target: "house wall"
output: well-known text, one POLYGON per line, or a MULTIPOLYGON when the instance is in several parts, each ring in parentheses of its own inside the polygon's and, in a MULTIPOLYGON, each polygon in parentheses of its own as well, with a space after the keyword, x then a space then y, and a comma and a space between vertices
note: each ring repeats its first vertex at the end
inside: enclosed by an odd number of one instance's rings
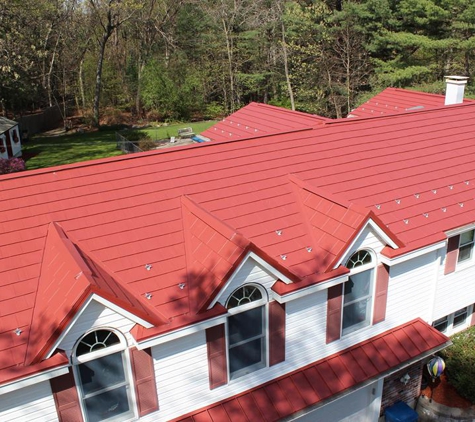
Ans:
POLYGON ((53 422, 58 421, 56 409, 49 382, 45 381, 40 383, 15 391, 6 394, 0 395, 0 421, 5 422, 17 422, 21 421, 38 422, 53 422))
POLYGON ((22 151, 21 146, 21 141, 19 129, 18 125, 11 129, 10 129, 9 133, 11 142, 12 152, 13 156, 16 157, 21 156, 22 151), (15 136, 15 134, 18 141, 19 142, 14 142, 15 136))

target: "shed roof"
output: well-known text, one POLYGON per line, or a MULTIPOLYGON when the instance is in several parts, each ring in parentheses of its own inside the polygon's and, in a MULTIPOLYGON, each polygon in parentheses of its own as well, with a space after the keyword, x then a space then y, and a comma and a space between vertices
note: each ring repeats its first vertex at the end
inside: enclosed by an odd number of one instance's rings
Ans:
MULTIPOLYGON (((42 355, 40 346, 50 343, 51 333, 34 328, 34 319, 38 312, 47 312, 60 330, 71 316, 54 313, 55 306, 64 306, 61 295, 52 295, 49 308, 42 304, 43 274, 52 221, 75 246, 68 253, 77 252, 86 266, 98 276, 88 283, 115 289, 116 300, 129 303, 144 319, 164 317, 165 323, 158 328, 136 332, 145 338, 155 331, 189 324, 206 317, 207 297, 216 293, 248 247, 287 273, 294 286, 316 283, 342 273, 342 269, 333 269, 332 264, 343 252, 364 222, 372 218, 398 247, 392 254, 402 254, 446 239, 445 231, 475 222, 475 145, 472 140, 475 129, 475 103, 375 118, 345 119, 327 122, 314 128, 235 141, 221 141, 0 176, 0 352, 13 358, 0 359, 0 370, 30 362, 28 344, 36 350, 35 359, 42 355), (24 332, 19 336, 14 334, 17 327, 24 332)), ((78 260, 69 259, 71 267, 64 274, 77 274, 78 260)))
POLYGON ((450 340, 445 336, 419 319, 417 319, 365 341, 307 366, 237 395, 175 419, 172 422, 229 422, 233 421, 250 422, 269 422, 281 420, 293 414, 323 403, 329 398, 344 394, 359 385, 376 380, 408 364, 416 358, 420 358, 436 352, 450 344, 450 340))
POLYGON ((18 125, 18 123, 9 119, 0 116, 0 134, 1 134, 14 127, 18 125))

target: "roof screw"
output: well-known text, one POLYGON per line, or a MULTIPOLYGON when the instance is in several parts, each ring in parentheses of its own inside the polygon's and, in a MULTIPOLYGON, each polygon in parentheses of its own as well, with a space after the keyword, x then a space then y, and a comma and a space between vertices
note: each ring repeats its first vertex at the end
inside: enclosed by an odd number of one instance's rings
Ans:
POLYGON ((409 223, 409 219, 405 219, 403 220, 406 225, 409 223))
POLYGON ((400 205, 401 201, 400 199, 396 199, 395 201, 398 205, 399 203, 400 205))
POLYGON ((281 255, 281 259, 284 260, 288 259, 287 258, 287 256, 285 255, 281 255))
POLYGON ((307 252, 310 252, 308 253, 312 252, 312 247, 308 246, 309 247, 306 247, 307 252))
POLYGON ((429 214, 427 213, 422 214, 424 215, 424 217, 428 218, 429 216, 429 214))
POLYGON ((276 234, 279 236, 283 235, 282 234, 282 230, 276 230, 276 234))
POLYGON ((459 207, 460 205, 461 209, 464 205, 464 203, 459 203, 459 207))
POLYGON ((442 212, 444 212, 444 213, 448 210, 445 208, 446 207, 442 208, 442 212))
POLYGON ((152 294, 148 292, 146 293, 144 294, 146 295, 144 295, 146 299, 150 300, 152 298, 152 294))
POLYGON ((421 194, 417 193, 414 195, 416 199, 419 199, 420 195, 421 194))
POLYGON ((79 273, 75 275, 75 279, 77 280, 82 276, 83 272, 81 270, 79 273))
POLYGON ((469 185, 470 183, 468 180, 464 182, 466 185, 469 185))
POLYGON ((437 190, 435 189, 431 191, 435 194, 437 193, 437 190))
POLYGON ((146 270, 149 271, 152 269, 152 265, 150 264, 146 264, 145 267, 146 270))
POLYGON ((381 205, 377 204, 374 206, 379 210, 381 207, 381 205))
POLYGON ((17 336, 20 336, 22 332, 23 331, 19 328, 16 328, 15 333, 17 336))
POLYGON ((447 187, 451 190, 453 190, 453 185, 450 185, 447 187))
POLYGON ((181 283, 177 286, 182 290, 185 288, 186 284, 185 283, 181 283))

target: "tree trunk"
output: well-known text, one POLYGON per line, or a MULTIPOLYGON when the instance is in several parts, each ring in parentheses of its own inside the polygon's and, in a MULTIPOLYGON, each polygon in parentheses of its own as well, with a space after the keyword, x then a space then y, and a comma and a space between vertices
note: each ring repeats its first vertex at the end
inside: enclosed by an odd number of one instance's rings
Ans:
POLYGON ((96 71, 96 75, 95 92, 93 102, 93 122, 96 128, 100 126, 100 110, 99 112, 100 104, 100 99, 102 80, 102 72, 105 50, 106 44, 110 36, 111 31, 107 31, 103 36, 100 41, 99 50, 99 54, 96 71))
POLYGON ((284 65, 284 69, 287 87, 291 104, 291 108, 294 112, 295 110, 295 104, 292 86, 291 84, 289 71, 288 66, 288 61, 287 48, 285 36, 285 27, 283 21, 282 23, 282 46, 284 65))

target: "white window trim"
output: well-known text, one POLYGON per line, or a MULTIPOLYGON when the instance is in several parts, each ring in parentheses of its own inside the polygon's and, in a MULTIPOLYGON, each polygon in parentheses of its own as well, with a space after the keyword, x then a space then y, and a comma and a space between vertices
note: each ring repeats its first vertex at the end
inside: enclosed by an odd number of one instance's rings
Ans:
POLYGON ((348 280, 343 285, 343 294, 341 310, 341 328, 340 326, 341 337, 347 337, 357 333, 359 334, 372 327, 372 323, 374 311, 374 305, 376 284, 377 268, 377 255, 371 248, 363 248, 355 251, 348 257, 348 262, 353 255, 360 251, 364 250, 370 253, 371 257, 371 262, 357 267, 350 270, 350 274, 348 274, 348 280), (371 284, 370 289, 370 295, 371 299, 370 310, 368 318, 369 324, 359 327, 360 323, 350 327, 344 333, 343 324, 343 319, 345 307, 345 300, 344 296, 345 284, 350 281, 351 276, 361 273, 367 271, 372 271, 372 277, 370 281, 371 284))
POLYGON ((226 318, 225 330, 226 348, 227 376, 230 384, 242 379, 242 377, 256 373, 258 371, 269 367, 269 303, 267 291, 264 287, 256 283, 248 283, 242 285, 237 288, 230 294, 228 299, 232 296, 234 292, 246 286, 253 286, 259 289, 262 295, 262 299, 232 308, 228 309, 228 315, 235 315, 260 307, 264 307, 264 322, 263 331, 265 338, 263 350, 262 352, 264 360, 263 365, 259 363, 250 366, 237 371, 231 374, 230 367, 230 356, 229 352, 230 348, 229 339, 229 330, 228 319, 226 318))
POLYGON ((438 320, 447 317, 447 327, 444 331, 440 331, 445 335, 450 336, 460 332, 466 329, 470 326, 470 323, 474 310, 473 304, 465 307, 460 308, 450 314, 436 319, 432 322, 432 326, 438 320), (461 324, 454 328, 454 322, 455 314, 460 310, 464 308, 467 308, 467 313, 465 321, 461 324))
POLYGON ((457 260, 455 269, 458 270, 462 270, 473 265, 475 263, 475 229, 470 229, 472 230, 467 230, 459 234, 459 242, 457 254, 457 260), (469 258, 462 261, 459 261, 460 255, 460 248, 463 246, 468 245, 471 244, 470 256, 469 258), (470 231, 474 231, 474 239, 470 242, 463 245, 461 243, 462 239, 462 235, 465 233, 470 232, 470 231))
POLYGON ((90 361, 104 357, 117 352, 122 352, 124 369, 125 383, 128 391, 129 407, 131 411, 132 415, 118 415, 118 417, 106 419, 111 422, 127 422, 135 420, 138 418, 137 400, 135 392, 135 387, 131 361, 126 337, 115 329, 108 327, 97 327, 88 331, 81 336, 76 343, 73 348, 71 359, 76 388, 83 420, 87 422, 88 418, 84 403, 85 396, 83 391, 78 365, 90 361), (77 347, 81 340, 90 333, 99 330, 107 330, 112 332, 118 336, 120 343, 92 352, 76 357, 76 351, 77 347))

